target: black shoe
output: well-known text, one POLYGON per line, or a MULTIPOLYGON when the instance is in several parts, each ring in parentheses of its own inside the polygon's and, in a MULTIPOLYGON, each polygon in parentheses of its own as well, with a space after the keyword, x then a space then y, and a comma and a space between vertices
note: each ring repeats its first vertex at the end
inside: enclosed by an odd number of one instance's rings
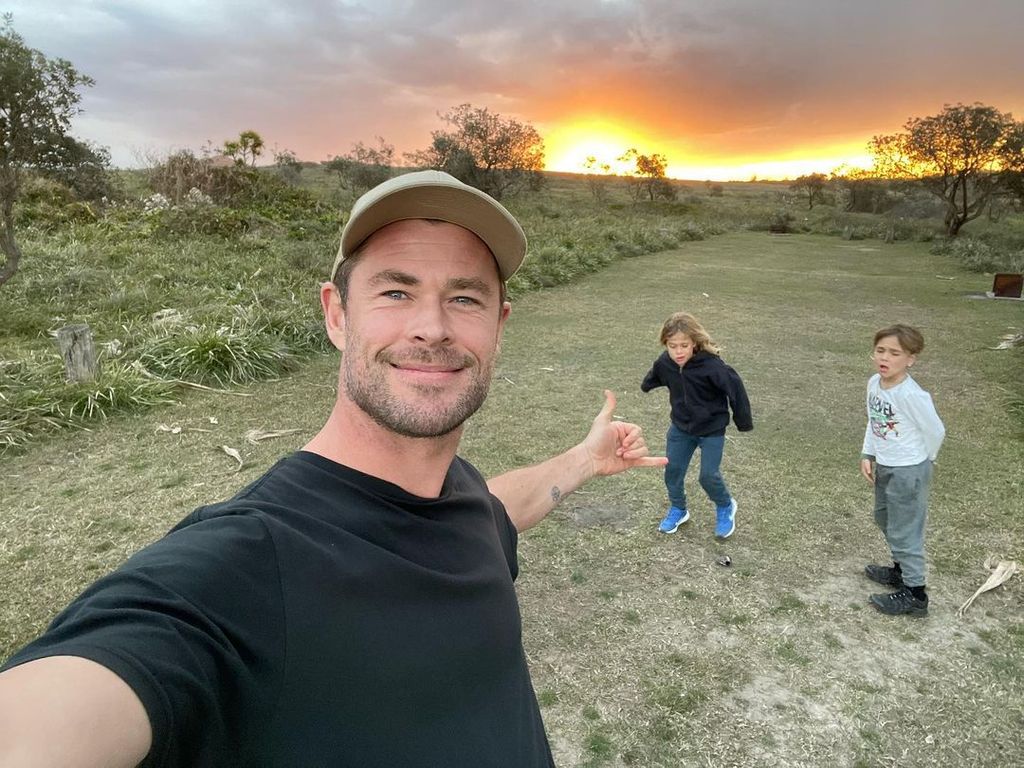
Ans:
POLYGON ((916 598, 907 586, 893 593, 871 594, 869 600, 880 612, 890 615, 926 616, 928 612, 929 601, 926 593, 923 599, 916 598))
POLYGON ((864 572, 867 577, 876 582, 887 586, 898 587, 904 586, 901 569, 893 567, 870 564, 865 567, 864 572))

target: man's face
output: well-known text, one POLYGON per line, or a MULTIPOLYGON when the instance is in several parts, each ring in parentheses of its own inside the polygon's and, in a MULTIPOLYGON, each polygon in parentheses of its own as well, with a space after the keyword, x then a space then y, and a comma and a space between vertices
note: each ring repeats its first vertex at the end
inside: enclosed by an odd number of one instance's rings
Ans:
POLYGON ((347 397, 381 426, 406 437, 438 437, 452 432, 481 406, 488 391, 509 305, 501 302, 498 269, 488 248, 471 232, 453 224, 420 220, 394 222, 378 231, 366 242, 351 275, 341 329, 331 337, 343 351, 341 384, 347 397))

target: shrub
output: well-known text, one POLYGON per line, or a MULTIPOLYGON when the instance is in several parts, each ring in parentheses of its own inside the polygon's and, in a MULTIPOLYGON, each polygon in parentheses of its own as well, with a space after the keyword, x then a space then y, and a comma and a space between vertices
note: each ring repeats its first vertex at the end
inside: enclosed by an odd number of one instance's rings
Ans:
POLYGON ((767 231, 774 233, 788 233, 792 231, 791 226, 794 219, 793 215, 785 210, 778 210, 769 215, 766 227, 767 231))
POLYGON ((228 327, 189 326, 184 329, 173 328, 146 341, 139 357, 140 365, 160 378, 225 387, 268 378, 293 369, 297 361, 296 357, 281 338, 269 330, 264 324, 240 317, 228 327))
POLYGON ((209 158, 199 157, 189 150, 183 150, 170 154, 164 161, 153 166, 149 172, 149 186, 153 191, 162 195, 172 203, 179 203, 191 189, 198 189, 208 194, 213 184, 213 163, 209 158))
POLYGON ((950 257, 958 261, 967 269, 976 272, 1024 272, 1024 250, 1010 251, 974 238, 961 236, 939 242, 931 249, 933 253, 950 257))
POLYGON ((256 217, 236 209, 213 205, 203 205, 153 206, 151 197, 147 202, 146 214, 153 233, 159 235, 214 235, 228 237, 239 235, 248 231, 253 227, 256 217))

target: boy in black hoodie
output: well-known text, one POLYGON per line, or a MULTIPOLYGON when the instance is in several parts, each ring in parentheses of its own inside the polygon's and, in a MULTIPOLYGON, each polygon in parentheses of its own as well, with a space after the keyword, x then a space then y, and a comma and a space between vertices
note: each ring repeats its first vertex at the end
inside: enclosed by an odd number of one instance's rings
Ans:
POLYGON ((671 423, 667 436, 667 453, 669 462, 665 470, 665 481, 670 502, 669 510, 659 526, 661 533, 672 533, 690 519, 683 482, 693 454, 698 447, 701 451, 699 483, 716 506, 717 514, 715 536, 725 539, 735 531, 736 502, 724 482, 720 468, 731 407, 737 429, 742 432, 754 429, 750 406, 744 386, 737 372, 721 360, 718 348, 696 318, 686 312, 676 312, 664 322, 659 341, 667 349, 657 359, 640 386, 644 392, 663 386, 668 387, 671 407, 671 423))

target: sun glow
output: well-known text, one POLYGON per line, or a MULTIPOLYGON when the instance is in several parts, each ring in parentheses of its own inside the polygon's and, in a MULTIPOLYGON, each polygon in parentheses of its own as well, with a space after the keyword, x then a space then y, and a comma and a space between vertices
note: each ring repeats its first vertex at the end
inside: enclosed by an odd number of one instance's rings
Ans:
POLYGON ((686 180, 745 181, 755 178, 763 180, 785 180, 813 173, 829 174, 838 168, 871 168, 872 157, 865 153, 863 143, 815 147, 770 159, 764 159, 747 156, 728 159, 694 156, 692 152, 678 146, 665 145, 615 123, 596 119, 555 126, 544 135, 547 159, 546 170, 574 173, 596 173, 627 174, 635 166, 618 160, 628 149, 635 148, 642 154, 662 154, 668 159, 666 173, 670 178, 686 180), (588 158, 594 158, 593 166, 588 168, 588 158))
POLYGON ((617 159, 633 146, 642 152, 646 142, 640 135, 619 125, 601 120, 590 120, 556 127, 544 135, 547 159, 546 170, 574 173, 602 172, 602 166, 608 166, 608 172, 622 174, 632 166, 617 159), (595 169, 589 170, 586 163, 591 156, 595 161, 595 169))
POLYGON ((769 160, 741 161, 734 164, 711 163, 703 164, 699 162, 674 163, 670 154, 666 174, 671 178, 693 180, 731 181, 747 181, 755 178, 763 180, 787 180, 814 173, 830 174, 837 169, 870 168, 874 159, 861 148, 852 148, 847 154, 838 148, 830 151, 810 150, 803 156, 769 160))

